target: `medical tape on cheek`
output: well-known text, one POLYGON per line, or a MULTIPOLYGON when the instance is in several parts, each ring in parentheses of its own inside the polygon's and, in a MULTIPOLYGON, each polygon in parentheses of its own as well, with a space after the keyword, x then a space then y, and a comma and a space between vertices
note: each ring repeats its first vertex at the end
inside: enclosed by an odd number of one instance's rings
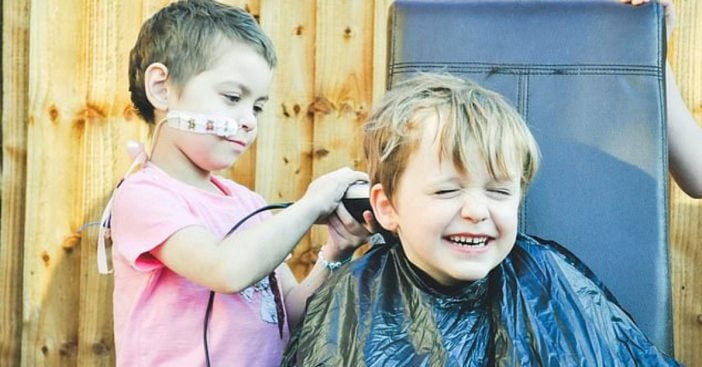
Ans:
POLYGON ((225 117, 172 110, 167 113, 166 117, 158 122, 155 129, 150 154, 147 154, 145 148, 142 146, 135 147, 133 154, 134 161, 125 174, 116 186, 106 206, 103 211, 100 222, 100 231, 98 236, 97 253, 97 261, 99 274, 108 274, 112 272, 109 266, 107 257, 106 242, 111 236, 112 204, 115 192, 126 178, 139 167, 144 165, 148 161, 154 150, 162 124, 166 123, 169 126, 181 130, 202 134, 210 134, 217 135, 221 137, 228 137, 234 135, 241 126, 235 120, 225 117))
POLYGON ((177 129, 202 134, 211 134, 223 137, 233 136, 241 126, 238 122, 230 118, 220 116, 187 112, 173 110, 168 112, 166 119, 168 126, 177 129))

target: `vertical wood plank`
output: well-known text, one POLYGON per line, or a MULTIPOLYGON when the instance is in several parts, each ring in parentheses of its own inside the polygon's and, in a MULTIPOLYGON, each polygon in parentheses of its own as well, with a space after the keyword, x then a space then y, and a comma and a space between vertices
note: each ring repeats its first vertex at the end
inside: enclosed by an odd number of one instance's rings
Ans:
MULTIPOLYGON (((374 3, 369 1, 358 1, 348 0, 332 2, 321 0, 317 4, 317 18, 316 89, 316 98, 310 109, 314 116, 313 165, 313 173, 315 177, 343 166, 348 166, 354 169, 365 170, 366 166, 362 163, 361 126, 368 116, 372 98, 373 84, 373 67, 374 3)), ((316 228, 312 233, 312 246, 316 248, 322 245, 326 239, 326 230, 316 228)))
POLYGON ((394 0, 375 0, 374 26, 373 31, 373 40, 374 44, 373 53, 373 70, 372 93, 372 100, 375 105, 384 94, 386 89, 388 36, 387 23, 388 25, 388 8, 394 0))
MULTIPOLYGON (((0 237, 0 365, 38 366, 114 365, 112 333, 111 277, 97 275, 95 268, 95 227, 79 232, 84 223, 97 219, 111 189, 130 163, 124 147, 128 139, 144 140, 148 129, 131 109, 127 87, 127 56, 142 22, 170 0, 143 0, 135 2, 68 0, 60 2, 30 1, 4 1, 2 8, 3 47, 2 162, 0 237)), ((277 47, 279 62, 266 112, 261 116, 258 142, 227 175, 259 192, 271 202, 295 200, 303 194, 311 178, 345 165, 363 170, 359 128, 370 109, 370 101, 377 101, 385 89, 386 23, 388 0, 362 1, 345 0, 335 1, 221 0, 245 8, 257 17, 277 47)), ((698 348, 702 335, 702 269, 702 201, 689 198, 671 182, 670 227, 676 357, 688 366, 702 365, 702 350, 698 348)), ((674 0, 679 19, 668 54, 686 102, 702 125, 702 3, 696 0, 674 0)), ((317 231, 296 249, 290 264, 298 278, 306 273, 316 256, 316 249, 326 237, 326 231, 317 231)))
POLYGON ((78 346, 78 322, 80 271, 80 253, 76 248, 73 234, 81 225, 82 216, 80 203, 83 186, 79 179, 78 164, 83 132, 87 124, 93 123, 99 110, 85 104, 86 84, 81 76, 86 73, 85 54, 85 26, 88 20, 84 11, 90 1, 72 0, 59 3, 53 2, 33 1, 30 14, 29 111, 26 213, 28 219, 25 228, 24 284, 22 365, 75 366, 78 346))
MULTIPOLYGON (((234 166, 217 173, 230 178, 243 185, 253 190, 256 185, 256 157, 259 150, 257 141, 239 158, 234 166)), ((240 7, 248 12, 258 20, 260 25, 260 0, 227 0, 221 2, 228 5, 240 7)))
MULTIPOLYGON (((128 54, 135 41, 141 24, 149 14, 143 14, 144 7, 134 7, 134 3, 129 4, 107 0, 90 1, 86 6, 85 43, 85 70, 80 81, 85 84, 86 90, 84 125, 80 138, 78 168, 77 174, 82 190, 78 193, 82 224, 99 221, 102 211, 108 200, 114 186, 130 164, 126 149, 127 139, 144 141, 148 129, 146 123, 137 118, 132 108, 128 90, 128 54)), ((114 366, 114 349, 112 309, 113 278, 109 275, 102 275, 97 272, 96 259, 96 247, 98 226, 91 226, 72 234, 73 246, 79 245, 81 267, 77 366, 114 366)))
MULTIPOLYGON (((314 98, 315 69, 316 3, 312 0, 292 2, 282 2, 274 0, 263 0, 261 11, 261 22, 265 32, 270 36, 275 45, 279 62, 276 69, 269 101, 264 114, 259 122, 256 191, 263 195, 269 202, 295 201, 304 194, 312 174, 311 152, 312 148, 312 115, 307 111, 314 98)), ((315 260, 308 254, 310 236, 306 236, 296 248, 291 259, 288 263, 296 276, 300 279, 315 260)))
POLYGON ((20 362, 22 316, 22 277, 24 238, 26 167, 28 88, 28 72, 29 52, 28 48, 29 4, 25 2, 8 1, 2 3, 2 92, 2 166, 0 222, 0 326, 0 366, 17 366, 20 362))
MULTIPOLYGON (((702 289, 702 215, 702 200, 691 199, 671 181, 670 212, 670 229, 672 282, 673 296, 675 357, 683 363, 690 366, 702 366, 702 289)), ((676 74, 676 79, 685 102, 692 112, 698 124, 702 125, 702 2, 695 0, 674 0, 677 16, 677 24, 674 31, 669 54, 671 66, 676 74)))

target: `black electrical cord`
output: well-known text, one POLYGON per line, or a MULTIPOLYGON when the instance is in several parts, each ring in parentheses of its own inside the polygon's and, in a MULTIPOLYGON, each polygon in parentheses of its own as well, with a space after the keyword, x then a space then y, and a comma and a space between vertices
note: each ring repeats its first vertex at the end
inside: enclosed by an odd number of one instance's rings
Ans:
MULTIPOLYGON (((211 367, 208 345, 207 335, 208 325, 213 306, 213 303, 215 295, 215 291, 210 291, 210 293, 204 320, 203 337, 206 360, 207 367, 211 367)), ((262 212, 270 210, 286 208, 292 204, 292 202, 287 202, 285 203, 279 203, 267 205, 258 209, 257 209, 246 216, 234 225, 229 231, 226 236, 230 235, 249 219, 254 216, 262 212)))

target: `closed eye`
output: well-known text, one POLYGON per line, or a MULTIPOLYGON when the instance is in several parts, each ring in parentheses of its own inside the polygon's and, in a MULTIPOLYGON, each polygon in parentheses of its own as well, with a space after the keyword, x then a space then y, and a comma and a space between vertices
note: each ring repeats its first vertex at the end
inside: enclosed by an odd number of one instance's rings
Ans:
POLYGON ((223 94, 223 97, 228 100, 227 101, 231 103, 235 103, 239 102, 241 97, 237 94, 223 94))
POLYGON ((511 190, 507 189, 497 188, 492 188, 487 190, 489 191, 487 192, 501 196, 509 196, 512 194, 511 190))
POLYGON ((455 194, 459 192, 459 189, 444 189, 442 190, 436 190, 434 194, 438 196, 449 196, 453 194, 455 194))

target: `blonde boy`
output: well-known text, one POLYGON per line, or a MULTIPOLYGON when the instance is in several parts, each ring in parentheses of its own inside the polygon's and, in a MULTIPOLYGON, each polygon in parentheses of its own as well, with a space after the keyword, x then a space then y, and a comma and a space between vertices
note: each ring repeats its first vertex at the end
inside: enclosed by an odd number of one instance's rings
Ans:
POLYGON ((661 366, 678 364, 651 344, 605 288, 583 264, 559 245, 518 233, 518 203, 537 170, 539 159, 537 144, 520 116, 502 97, 471 82, 447 75, 423 74, 400 83, 387 93, 365 127, 364 147, 369 166, 371 185, 370 200, 378 222, 393 235, 386 236, 387 244, 374 246, 366 255, 338 273, 310 299, 304 321, 289 346, 283 365, 384 366, 474 366, 495 365, 608 366, 640 364, 661 366))

